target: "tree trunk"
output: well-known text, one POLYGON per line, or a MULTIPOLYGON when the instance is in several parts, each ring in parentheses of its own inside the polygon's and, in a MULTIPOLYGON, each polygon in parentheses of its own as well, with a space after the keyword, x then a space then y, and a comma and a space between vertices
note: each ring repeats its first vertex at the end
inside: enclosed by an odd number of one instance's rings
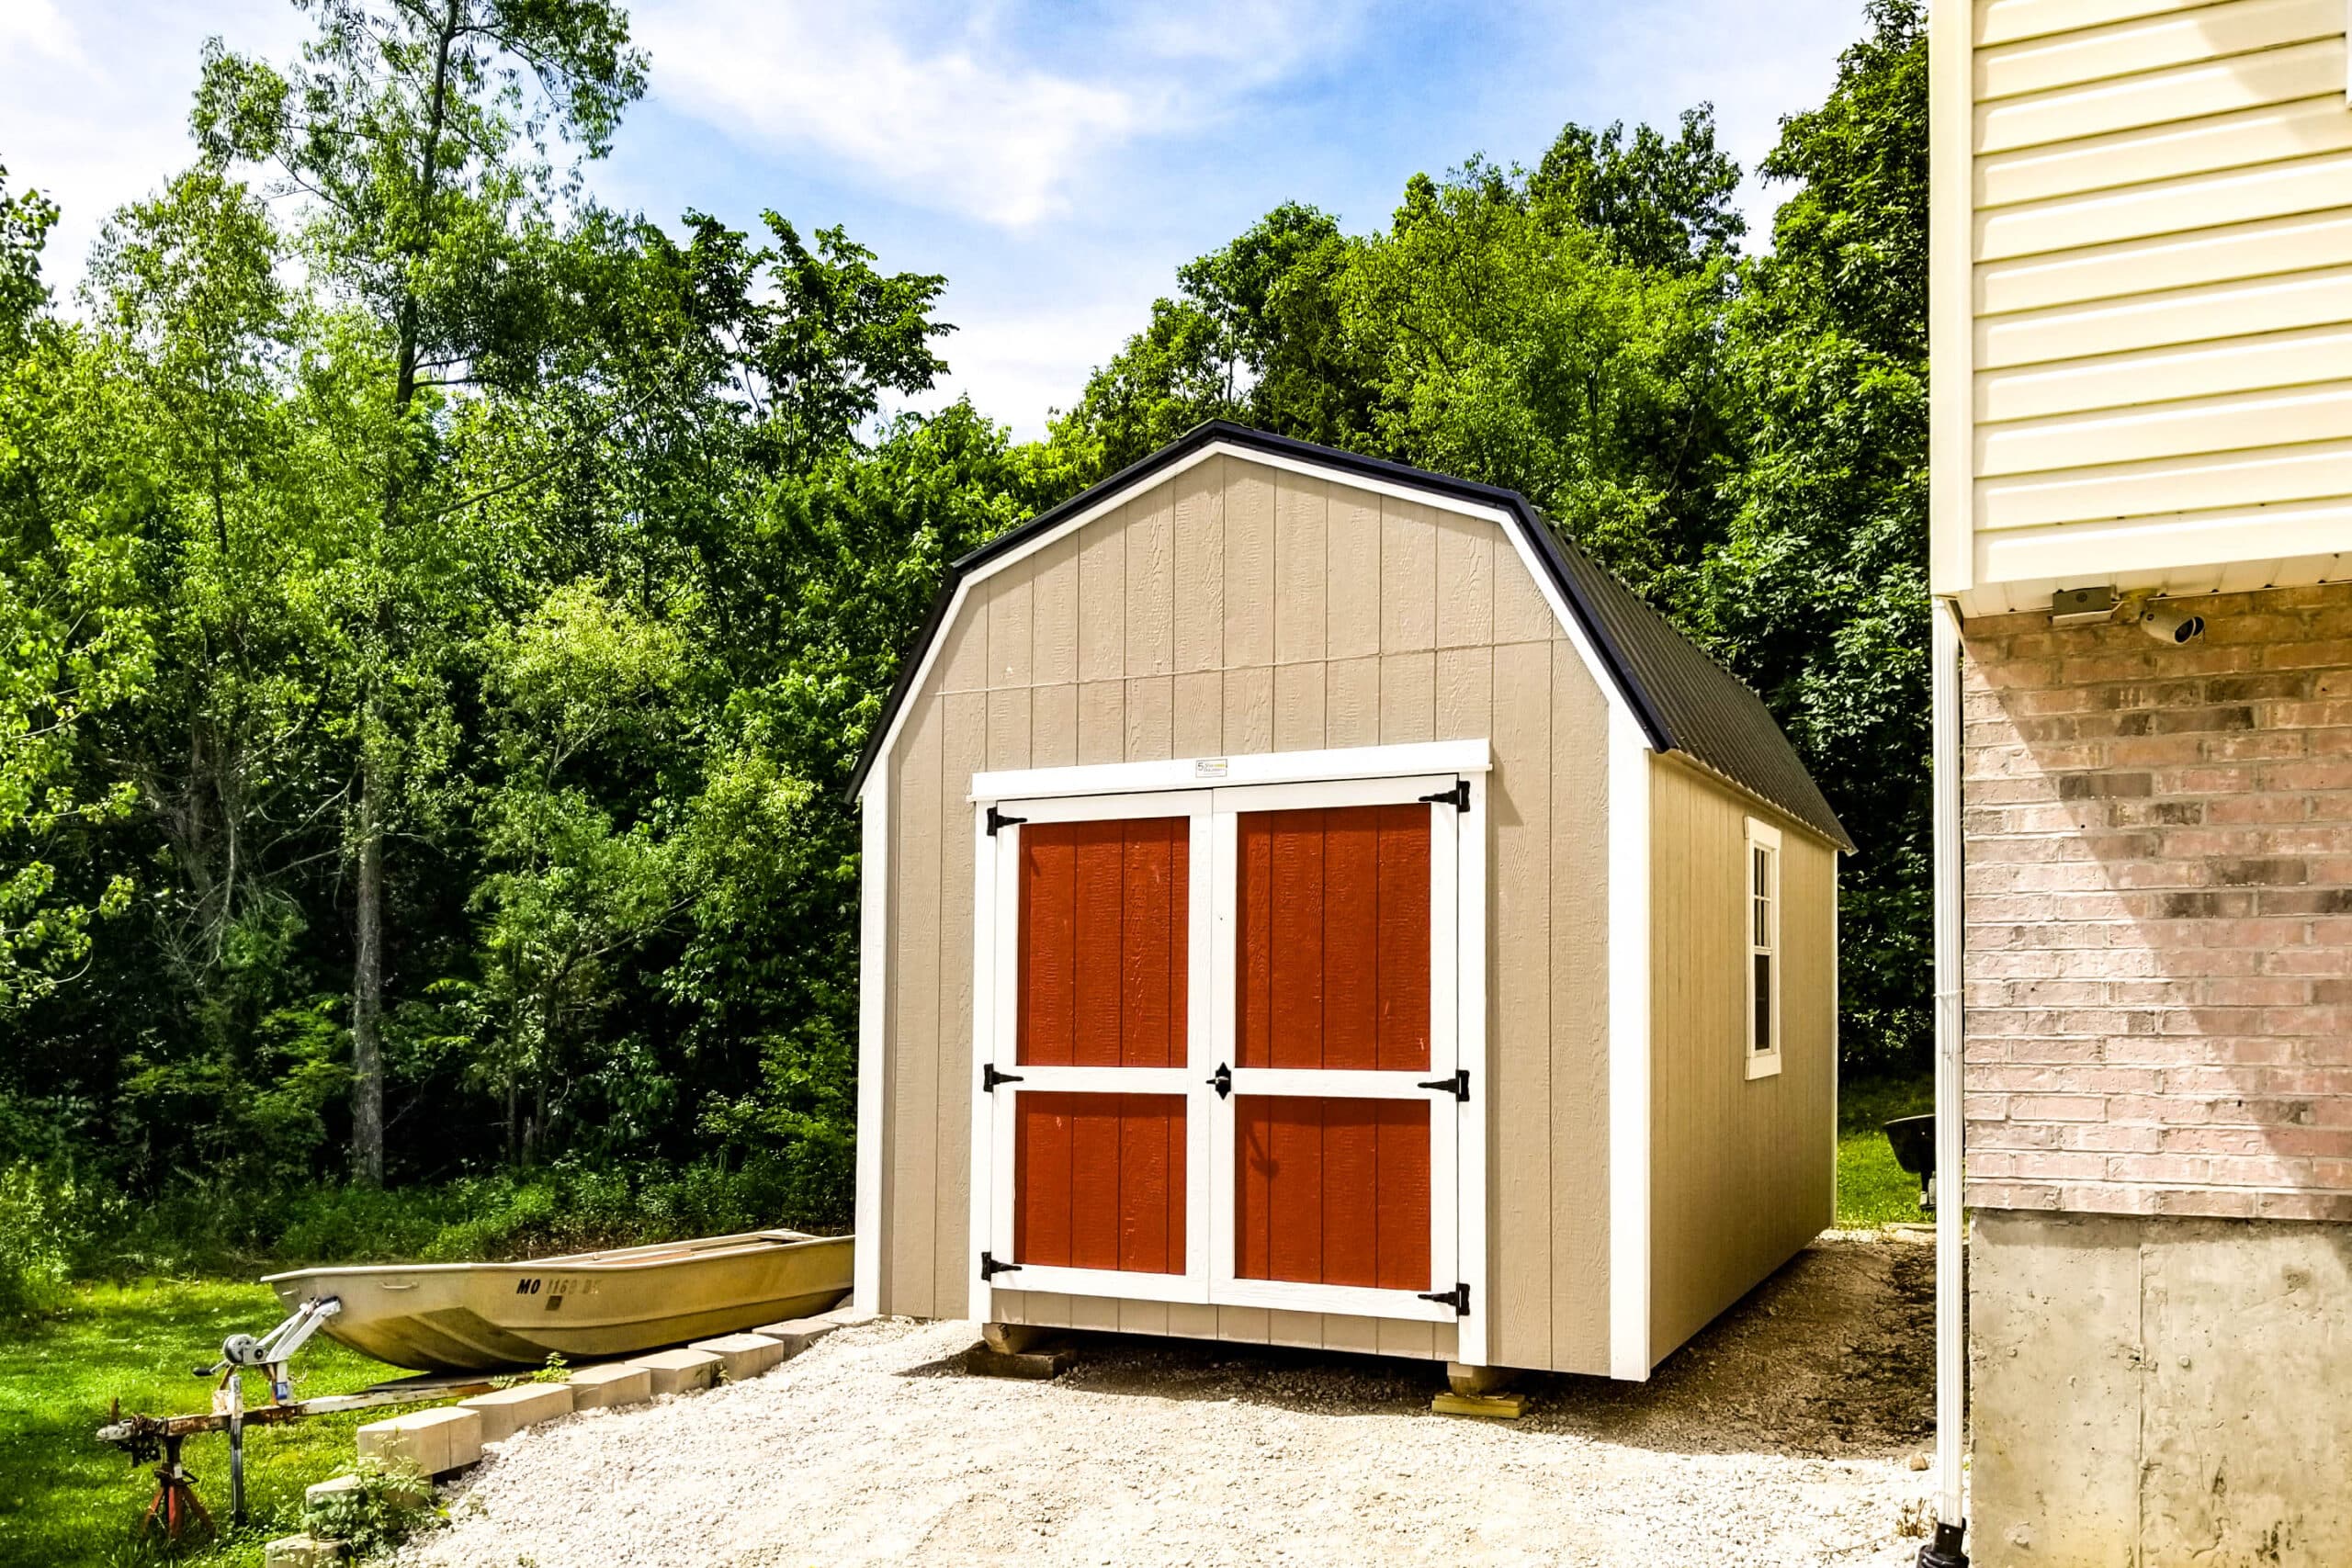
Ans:
POLYGON ((354 1089, 352 1146, 355 1179, 366 1185, 380 1186, 384 1170, 384 1087, 380 1041, 383 981, 382 906, 383 880, 383 840, 378 818, 376 766, 371 760, 363 760, 359 803, 360 830, 356 886, 356 944, 352 1018, 354 1089))

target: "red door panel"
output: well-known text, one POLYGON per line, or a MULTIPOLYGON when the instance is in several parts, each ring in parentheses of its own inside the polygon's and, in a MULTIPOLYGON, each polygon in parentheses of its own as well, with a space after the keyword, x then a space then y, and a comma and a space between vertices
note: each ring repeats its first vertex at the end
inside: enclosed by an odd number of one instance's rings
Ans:
POLYGON ((1430 1058, 1430 808, 1417 804, 1242 814, 1238 820, 1237 1067, 1426 1071, 1430 1058))
POLYGON ((1020 852, 1017 1061, 1036 1066, 1168 1067, 1186 1065, 1190 825, 1184 818, 1144 820, 1035 824, 1021 829, 1020 852))
POLYGON ((1235 1098, 1237 1278, 1415 1291, 1430 1290, 1430 1102, 1340 1098, 1240 1095, 1235 1098))
POLYGON ((1014 1139, 1014 1261, 1042 1266, 1180 1274, 1185 1269, 1186 1102, 1182 1095, 1023 1092, 1016 1100, 1014 1139))

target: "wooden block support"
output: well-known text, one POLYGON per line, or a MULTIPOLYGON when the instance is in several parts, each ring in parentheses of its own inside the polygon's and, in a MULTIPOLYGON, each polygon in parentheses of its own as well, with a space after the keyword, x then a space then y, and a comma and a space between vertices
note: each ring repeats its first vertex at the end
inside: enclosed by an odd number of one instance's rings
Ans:
POLYGON ((630 1359, 629 1365, 645 1370, 650 1374, 651 1393, 657 1397, 706 1389, 712 1384, 722 1363, 718 1356, 696 1349, 672 1349, 630 1359))
POLYGON ((1439 1414, 1500 1419, 1516 1419, 1524 1414, 1528 1402, 1524 1395, 1516 1393, 1480 1395, 1463 1395, 1449 1392, 1437 1394, 1432 1400, 1431 1410, 1439 1414))
POLYGON ((265 1568, 322 1568, 342 1562, 344 1550, 341 1541, 324 1540, 304 1534, 270 1540, 265 1548, 265 1568))
POLYGON ((361 1426, 356 1432, 357 1453, 384 1464, 411 1466, 427 1475, 435 1475, 471 1465, 480 1460, 481 1418, 477 1412, 456 1406, 445 1406, 409 1414, 361 1426))
POLYGON ((786 1348, 780 1340, 763 1334, 742 1333, 694 1342, 688 1348, 718 1357, 721 1375, 729 1382, 742 1382, 758 1376, 778 1365, 786 1357, 786 1348))
POLYGON ((1061 1331, 1054 1327, 1033 1325, 989 1322, 981 1325, 982 1338, 989 1350, 1001 1355, 1017 1355, 1043 1347, 1061 1331))
POLYGON ((1445 1367, 1451 1393, 1460 1395, 1484 1395, 1501 1392, 1518 1376, 1518 1369, 1503 1367, 1475 1365, 1449 1361, 1445 1367))
POLYGON ((484 1443, 503 1441, 525 1427, 570 1414, 573 1408, 573 1388, 567 1382, 534 1382, 523 1383, 461 1400, 458 1407, 476 1411, 482 1420, 481 1439, 484 1443))
POLYGON ((612 1407, 643 1402, 651 1397, 651 1374, 643 1368, 621 1363, 606 1363, 582 1369, 571 1374, 567 1382, 572 1391, 574 1411, 612 1407))
POLYGON ((1043 1350, 1007 1353, 997 1351, 983 1342, 973 1346, 965 1353, 966 1371, 972 1375, 1047 1381, 1068 1370, 1077 1359, 1076 1350, 1067 1347, 1043 1350))

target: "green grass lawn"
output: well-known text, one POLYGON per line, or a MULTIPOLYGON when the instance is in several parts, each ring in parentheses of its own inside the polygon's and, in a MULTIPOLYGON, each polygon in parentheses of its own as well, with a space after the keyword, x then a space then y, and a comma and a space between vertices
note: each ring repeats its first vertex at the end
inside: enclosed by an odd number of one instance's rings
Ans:
MULTIPOLYGON (((92 1436, 118 1396, 125 1412, 175 1414, 208 1408, 212 1382, 191 1375, 190 1368, 215 1359, 220 1342, 231 1332, 262 1333, 283 1315, 271 1291, 251 1283, 201 1280, 82 1287, 63 1315, 0 1333, 0 1568, 155 1562, 163 1555, 138 1550, 138 1526, 152 1492, 152 1477, 92 1436)), ((349 1466, 359 1414, 247 1432, 245 1450, 249 1525, 241 1531, 228 1527, 228 1460, 225 1436, 189 1438, 182 1453, 201 1498, 222 1526, 222 1542, 187 1554, 211 1568, 259 1564, 265 1540, 291 1531, 301 1510, 303 1487, 349 1466)), ((345 1393, 402 1373, 319 1337, 295 1360, 298 1398, 345 1393)), ((248 1378, 247 1398, 267 1397, 248 1378)))
POLYGON ((1864 1228, 1894 1222, 1920 1222, 1928 1216, 1917 1206, 1918 1180, 1900 1168, 1881 1127, 1895 1117, 1930 1112, 1934 1108, 1933 1077, 1924 1076, 1849 1080, 1840 1083, 1837 1213, 1840 1227, 1864 1228))

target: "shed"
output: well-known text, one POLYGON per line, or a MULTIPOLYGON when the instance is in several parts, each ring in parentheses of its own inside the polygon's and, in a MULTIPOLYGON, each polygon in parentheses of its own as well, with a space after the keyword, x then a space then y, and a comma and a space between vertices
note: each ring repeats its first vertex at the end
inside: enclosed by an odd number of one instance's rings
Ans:
POLYGON ((852 784, 864 821, 856 1301, 883 1313, 1280 1344, 1638 1379, 1833 1220, 1838 856, 1853 845, 1762 702, 1509 491, 1215 423, 957 561, 904 666, 852 784))

